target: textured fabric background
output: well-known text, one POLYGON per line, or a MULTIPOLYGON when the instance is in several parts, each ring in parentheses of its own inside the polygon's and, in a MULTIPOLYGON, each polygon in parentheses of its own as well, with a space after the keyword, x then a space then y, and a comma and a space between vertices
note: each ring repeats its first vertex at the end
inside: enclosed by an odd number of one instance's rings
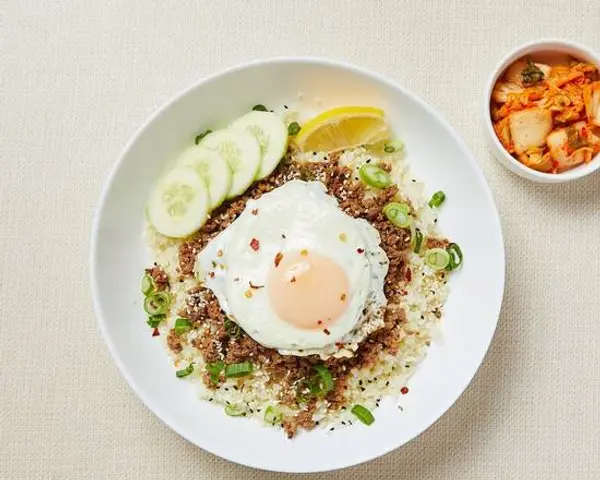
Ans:
POLYGON ((325 479, 600 479, 600 174, 570 185, 542 186, 523 181, 496 164, 483 142, 478 114, 484 82, 495 63, 508 49, 524 41, 545 36, 572 38, 600 51, 600 4, 597 0, 423 1, 286 0, 220 1, 104 1, 0 0, 1 21, 0 154, 0 479, 256 479, 299 478, 256 471, 228 463, 192 446, 164 426, 135 396, 116 369, 99 334, 90 299, 88 264, 90 226, 102 183, 126 141, 151 112, 184 87, 219 69, 252 59, 278 55, 315 55, 347 60, 381 72, 423 96, 449 119, 472 149, 493 190, 503 223, 508 265, 506 293, 499 328, 488 355, 474 382, 453 408, 427 432, 403 448, 364 466, 316 476, 325 479))

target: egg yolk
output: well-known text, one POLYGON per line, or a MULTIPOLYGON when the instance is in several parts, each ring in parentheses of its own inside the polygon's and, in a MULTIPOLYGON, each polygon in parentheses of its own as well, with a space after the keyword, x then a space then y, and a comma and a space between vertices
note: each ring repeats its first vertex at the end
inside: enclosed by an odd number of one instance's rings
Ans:
POLYGON ((268 281, 268 291, 271 304, 274 310, 282 320, 299 328, 327 330, 345 311, 349 302, 349 282, 346 274, 342 267, 330 259, 320 254, 306 250, 278 254, 275 260, 275 264, 270 273, 268 281))

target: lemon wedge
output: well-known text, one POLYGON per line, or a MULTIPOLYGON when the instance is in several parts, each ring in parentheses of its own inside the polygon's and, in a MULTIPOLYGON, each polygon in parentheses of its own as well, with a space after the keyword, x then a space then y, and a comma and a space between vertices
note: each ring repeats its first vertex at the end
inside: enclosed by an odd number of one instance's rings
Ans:
POLYGON ((311 119, 304 125, 296 136, 295 141, 300 150, 304 152, 315 151, 333 152, 363 145, 372 145, 383 141, 389 138, 389 130, 385 120, 383 110, 374 107, 358 106, 346 106, 328 110, 311 119))

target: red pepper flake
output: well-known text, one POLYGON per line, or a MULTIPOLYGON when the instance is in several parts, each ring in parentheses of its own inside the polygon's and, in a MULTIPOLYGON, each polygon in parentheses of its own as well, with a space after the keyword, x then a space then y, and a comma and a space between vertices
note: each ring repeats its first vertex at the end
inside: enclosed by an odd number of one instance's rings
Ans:
POLYGON ((259 289, 264 288, 264 285, 254 285, 250 280, 249 285, 251 289, 259 289))
POLYGON ((160 335, 159 329, 155 327, 153 330, 152 335, 152 337, 155 337, 160 335))
POLYGON ((294 276, 290 279, 290 283, 295 283, 296 281, 296 277, 294 276))
POLYGON ((410 268, 407 268, 406 273, 406 278, 407 282, 410 282, 412 279, 412 272, 410 268))
POLYGON ((317 323, 318 325, 322 325, 323 323, 323 321, 322 320, 318 320, 317 323))
POLYGON ((336 342, 335 344, 338 349, 340 349, 345 345, 341 342, 336 342))
POLYGON ((215 273, 214 271, 210 271, 212 272, 208 272, 210 273, 208 274, 210 278, 214 278, 215 277, 215 273))
POLYGON ((224 253, 222 249, 219 249, 217 252, 217 257, 222 257, 224 253))
POLYGON ((330 335, 330 331, 326 328, 324 330, 323 328, 323 332, 327 335, 330 335))
POLYGON ((258 213, 258 208, 254 208, 256 209, 251 210, 251 214, 256 216, 258 213))
POLYGON ((275 257, 274 259, 274 263, 275 267, 278 267, 280 263, 283 258, 283 254, 280 252, 278 252, 275 257))
POLYGON ((362 254, 364 253, 364 249, 363 248, 359 248, 356 250, 358 254, 362 254))
POLYGON ((252 249, 256 251, 260 250, 259 249, 259 240, 255 238, 253 238, 249 244, 252 249))
POLYGON ((347 296, 346 293, 342 293, 340 298, 342 302, 345 301, 347 296))
POLYGON ((402 387, 400 391, 401 394, 404 395, 408 393, 409 391, 408 387, 402 387))

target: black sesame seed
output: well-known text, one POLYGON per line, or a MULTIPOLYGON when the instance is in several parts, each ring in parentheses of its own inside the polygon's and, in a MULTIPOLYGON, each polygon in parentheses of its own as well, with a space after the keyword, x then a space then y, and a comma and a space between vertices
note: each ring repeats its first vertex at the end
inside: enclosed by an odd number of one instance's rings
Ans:
POLYGON ((317 426, 319 426, 319 421, 316 421, 315 424, 317 426))
POLYGON ((347 422, 343 421, 340 423, 345 426, 347 424, 345 423, 347 422))
POLYGON ((284 104, 284 106, 283 104, 284 109, 288 109, 288 106, 284 104))
POLYGON ((334 431, 335 429, 336 428, 332 427, 331 426, 330 431, 334 431))
POLYGON ((363 381, 361 380, 359 380, 359 385, 362 386, 363 385, 363 381))

